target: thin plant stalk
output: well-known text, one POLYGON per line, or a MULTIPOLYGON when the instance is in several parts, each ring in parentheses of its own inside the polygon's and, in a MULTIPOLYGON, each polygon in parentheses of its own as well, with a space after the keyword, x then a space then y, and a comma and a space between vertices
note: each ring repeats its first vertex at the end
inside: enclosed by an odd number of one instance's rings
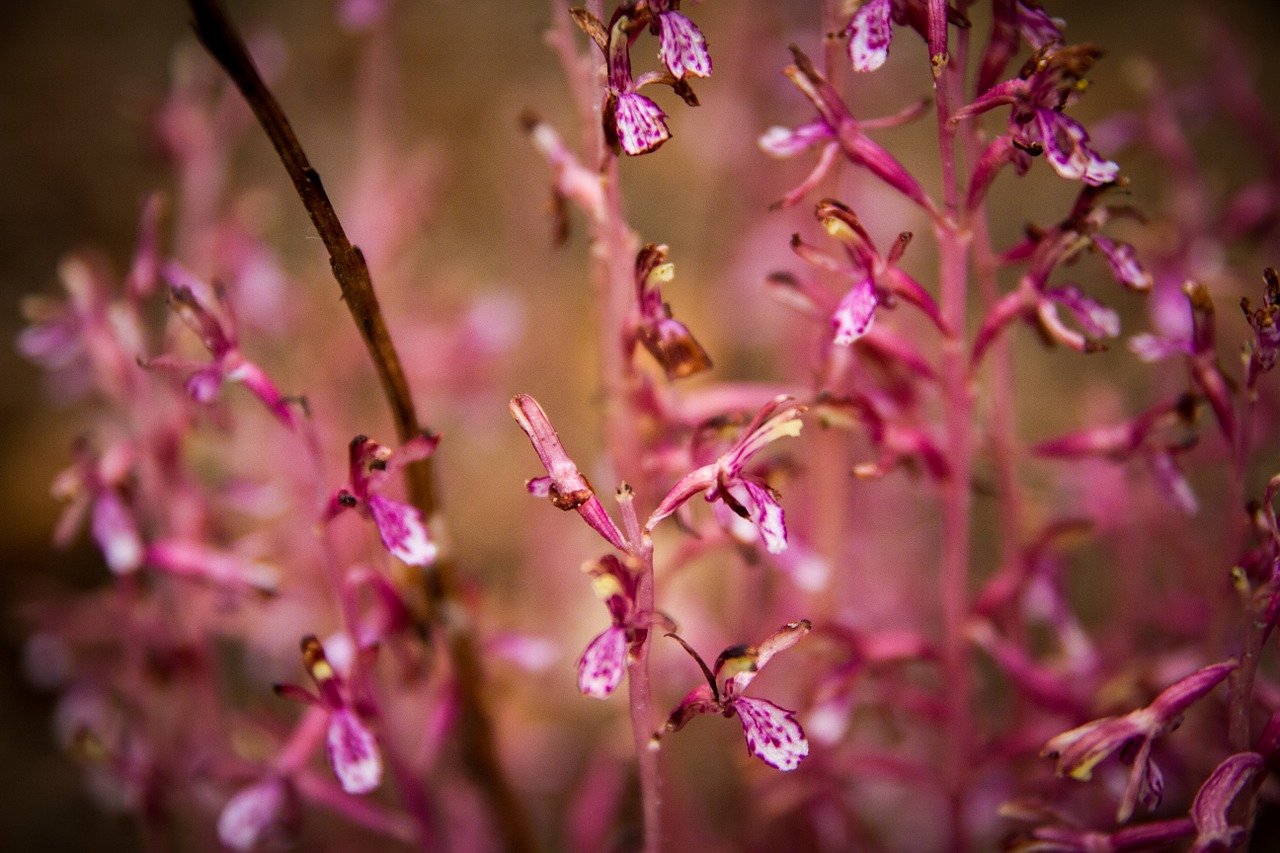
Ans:
MULTIPOLYGON (((284 113, 256 69, 241 38, 215 0, 188 0, 199 40, 236 83, 273 144, 329 254, 332 271, 377 371, 401 443, 422 433, 405 374, 382 314, 362 252, 351 244, 315 169, 311 166, 284 113)), ((459 733, 467 769, 488 800, 494 822, 508 850, 528 851, 536 848, 527 814, 497 759, 492 723, 483 696, 483 674, 476 645, 465 620, 457 617, 461 611, 456 570, 451 557, 443 553, 424 577, 431 620, 443 630, 461 705, 459 733)), ((410 501, 423 512, 429 528, 439 530, 444 524, 429 458, 406 468, 410 501)))
POLYGON ((946 778, 949 802, 952 850, 961 851, 967 847, 964 819, 967 777, 971 758, 970 659, 965 631, 968 603, 972 452, 971 424, 973 403, 969 381, 965 327, 968 293, 968 267, 971 236, 959 221, 961 177, 956 154, 956 130, 951 118, 968 56, 963 31, 958 35, 952 52, 948 54, 945 3, 932 0, 929 4, 929 48, 934 74, 935 98, 946 217, 934 219, 938 242, 942 317, 950 332, 943 339, 941 356, 947 455, 952 471, 943 488, 943 538, 939 585, 943 623, 942 663, 949 718, 946 727, 946 778))

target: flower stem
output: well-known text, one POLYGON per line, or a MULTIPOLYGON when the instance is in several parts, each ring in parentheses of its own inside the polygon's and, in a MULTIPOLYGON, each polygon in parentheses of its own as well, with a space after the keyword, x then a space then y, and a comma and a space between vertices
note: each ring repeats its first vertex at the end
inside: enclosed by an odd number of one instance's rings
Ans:
MULTIPOLYGON (((215 0, 188 0, 199 40, 237 85, 275 148, 329 254, 331 269, 376 369, 401 443, 422 433, 406 377, 380 309, 367 264, 359 248, 351 244, 316 171, 309 162, 284 113, 256 69, 241 37, 215 0)), ((430 619, 443 630, 461 705, 459 732, 466 768, 485 794, 506 849, 523 851, 536 848, 527 814, 497 759, 492 725, 483 694, 483 674, 475 642, 462 614, 455 564, 444 552, 424 578, 430 619)), ((430 528, 437 529, 443 525, 430 458, 406 468, 410 500, 423 512, 430 528)))
POLYGON ((959 221, 960 176, 956 160, 956 130, 950 119, 967 58, 962 30, 951 56, 946 49, 945 3, 929 0, 930 40, 946 216, 934 220, 938 242, 942 317, 950 332, 943 340, 942 363, 947 454, 952 475, 943 487, 943 550, 939 584, 943 625, 942 664, 948 716, 946 727, 946 783, 949 801, 952 850, 959 851, 968 847, 964 823, 966 781, 971 758, 971 693, 968 646, 965 634, 968 600, 972 454, 971 422, 973 406, 968 374, 965 326, 968 291, 968 256, 971 236, 959 221))

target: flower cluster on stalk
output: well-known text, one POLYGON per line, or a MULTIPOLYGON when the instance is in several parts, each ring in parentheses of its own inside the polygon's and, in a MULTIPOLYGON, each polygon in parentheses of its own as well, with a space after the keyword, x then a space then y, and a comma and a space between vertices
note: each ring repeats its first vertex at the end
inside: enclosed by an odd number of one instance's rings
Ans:
POLYGON ((652 152, 672 136, 666 124, 667 115, 653 100, 638 91, 646 85, 667 84, 691 107, 699 104, 688 82, 689 77, 709 77, 713 69, 705 38, 698 26, 679 10, 679 0, 630 0, 615 9, 607 26, 584 8, 571 9, 575 21, 603 53, 607 71, 607 89, 603 112, 603 128, 606 140, 614 151, 633 156, 652 152), (630 52, 633 44, 646 29, 659 36, 659 56, 666 72, 650 72, 633 77, 630 52))

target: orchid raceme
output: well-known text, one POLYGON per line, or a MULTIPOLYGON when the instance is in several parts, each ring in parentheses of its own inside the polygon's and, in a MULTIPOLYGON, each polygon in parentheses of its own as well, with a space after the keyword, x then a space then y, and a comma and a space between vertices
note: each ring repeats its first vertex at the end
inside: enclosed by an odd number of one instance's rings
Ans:
POLYGON ((668 634, 683 646, 699 665, 707 682, 691 691, 671 713, 663 728, 655 734, 655 739, 681 729, 697 715, 717 713, 727 717, 738 716, 742 724, 748 750, 768 764, 782 771, 794 770, 809 753, 809 745, 802 728, 789 711, 767 700, 745 697, 742 693, 763 666, 775 655, 798 643, 813 628, 807 619, 784 625, 757 646, 733 646, 723 650, 712 669, 679 636, 668 634))
POLYGON ((161 850, 670 851, 1220 853, 1272 846, 1280 752, 1280 523, 1280 112, 1262 27, 1239 33, 1196 0, 1132 0, 1119 11, 1065 0, 848 0, 819 3, 635 0, 486 4, 358 0, 257 5, 247 39, 219 0, 184 0, 194 30, 181 44, 150 43, 163 29, 120 18, 83 51, 81 17, 31 2, 9 17, 11 57, 23 90, 3 103, 18 168, 8 186, 8 279, 47 290, 24 299, 12 344, 30 374, 4 378, 7 616, 27 684, 7 681, 0 710, 51 708, 54 756, 21 724, 22 761, 0 766, 6 801, 5 849, 62 849, 70 827, 100 848, 161 850), (106 246, 40 256, 105 224, 106 246), (84 792, 49 788, 71 758, 84 792), (113 171, 86 167, 100 142, 113 171), (71 161, 52 137, 84 141, 71 161), (156 64, 123 80, 120 61, 156 64))
POLYGON ((768 552, 778 553, 787 547, 787 535, 784 514, 773 489, 760 478, 747 472, 746 467, 750 460, 768 444, 780 438, 798 436, 802 426, 800 417, 806 408, 781 395, 764 406, 744 429, 735 444, 714 462, 696 469, 683 477, 668 493, 646 522, 645 529, 650 530, 696 494, 704 491, 706 501, 719 501, 739 516, 752 522, 757 528, 768 552))

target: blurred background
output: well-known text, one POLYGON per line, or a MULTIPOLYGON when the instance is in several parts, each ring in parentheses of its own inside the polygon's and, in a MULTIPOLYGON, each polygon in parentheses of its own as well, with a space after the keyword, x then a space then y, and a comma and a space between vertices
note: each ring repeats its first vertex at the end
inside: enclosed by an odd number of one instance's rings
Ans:
MULTIPOLYGON (((594 419, 555 417, 591 399, 597 378, 581 221, 564 249, 552 246, 547 169, 519 131, 518 114, 531 108, 577 138, 561 72, 542 40, 552 7, 536 0, 401 0, 394 45, 398 87, 388 93, 393 141, 415 164, 406 177, 425 189, 405 213, 420 224, 409 267, 386 271, 400 286, 385 296, 393 332, 412 337, 411 369, 425 387, 419 404, 432 426, 460 439, 443 463, 446 496, 458 495, 454 525, 465 572, 497 600, 517 599, 519 582, 507 569, 526 542, 493 535, 485 520, 517 506, 522 479, 537 473, 535 461, 507 416, 505 401, 517 390, 538 395, 569 443, 585 456, 600 444, 594 419), (469 383, 466 376, 434 374, 435 346, 450 348, 447 328, 469 321, 495 335, 488 371, 461 407, 433 406, 469 383), (483 315, 468 318, 479 295, 483 315)), ((67 552, 49 547, 60 506, 48 495, 51 478, 69 464, 71 442, 85 427, 86 409, 49 401, 39 371, 14 353, 24 295, 58 293, 57 263, 70 250, 92 246, 118 271, 127 268, 145 195, 175 186, 154 121, 179 66, 199 60, 180 0, 67 0, 61 3, 9 3, 0 25, 0 501, 0 818, 7 850, 130 850, 138 844, 128 820, 106 816, 90 802, 75 764, 55 749, 51 726, 53 697, 32 687, 23 672, 24 600, 60 589, 88 589, 103 583, 101 559, 83 537, 67 552)), ((754 138, 768 126, 805 118, 805 105, 781 75, 787 39, 808 33, 807 48, 817 51, 817 3, 712 0, 695 8, 711 44, 717 73, 697 86, 703 105, 696 113, 667 102, 674 139, 655 156, 624 164, 628 204, 642 239, 670 243, 678 277, 667 296, 715 358, 718 378, 776 378, 779 368, 768 345, 773 310, 740 305, 728 312, 708 292, 752 293, 771 269, 793 266, 785 241, 807 212, 761 217, 764 203, 788 190, 809 167, 808 157, 778 165, 757 151, 754 138)), ((272 4, 230 2, 231 15, 281 59, 275 90, 340 211, 370 202, 351 193, 362 163, 355 108, 361 38, 340 28, 330 0, 280 0, 272 4)), ((1091 120, 1132 103, 1143 56, 1184 77, 1205 66, 1200 21, 1207 4, 1185 0, 1047 2, 1049 12, 1067 18, 1072 41, 1096 41, 1108 50, 1076 115, 1091 120)), ((315 287, 302 297, 332 306, 338 327, 346 322, 333 283, 324 279, 322 249, 263 137, 251 126, 233 149, 229 183, 251 193, 246 205, 288 272, 315 287)), ((1280 104, 1280 78, 1268 67, 1280 25, 1274 2, 1211 3, 1246 48, 1244 59, 1270 104, 1280 104)), ((906 102, 900 89, 887 85, 859 89, 866 116, 893 112, 906 102)), ((934 151, 932 138, 909 129, 885 134, 890 150, 934 151)), ((374 396, 374 414, 353 415, 338 430, 391 433, 374 396)), ((1160 186, 1141 183, 1142 165, 1122 162, 1138 204, 1160 197, 1160 186)), ((896 234, 906 213, 887 203, 883 225, 862 211, 876 235, 896 234)), ((1075 189, 1041 175, 1044 191, 1069 200, 1075 189)), ((333 352, 359 359, 359 349, 348 339, 333 352)), ((1224 173, 1236 167, 1237 151, 1223 149, 1224 173)), ((1016 234, 1023 222, 1009 221, 1002 234, 1016 234)))

